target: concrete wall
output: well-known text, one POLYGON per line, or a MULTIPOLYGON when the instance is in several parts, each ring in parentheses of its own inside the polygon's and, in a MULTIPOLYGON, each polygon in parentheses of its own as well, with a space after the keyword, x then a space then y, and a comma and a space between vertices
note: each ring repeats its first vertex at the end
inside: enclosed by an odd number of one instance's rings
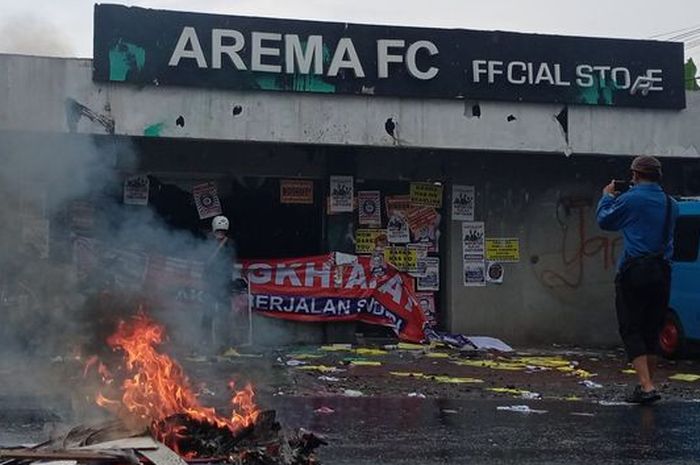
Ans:
POLYGON ((688 94, 688 109, 681 112, 573 106, 568 108, 568 127, 564 127, 554 118, 564 109, 562 105, 410 99, 227 91, 155 86, 143 87, 92 83, 90 60, 61 59, 0 55, 0 130, 66 132, 70 130, 99 133, 112 132, 119 135, 272 142, 390 147, 394 146, 472 150, 523 151, 542 153, 626 154, 646 151, 668 156, 698 156, 700 152, 700 133, 695 130, 700 119, 700 94, 688 94), (383 128, 388 117, 397 123, 397 138, 390 137, 383 128), (473 106, 479 104, 480 116, 473 116, 473 106), (237 106, 241 114, 233 115, 237 106))

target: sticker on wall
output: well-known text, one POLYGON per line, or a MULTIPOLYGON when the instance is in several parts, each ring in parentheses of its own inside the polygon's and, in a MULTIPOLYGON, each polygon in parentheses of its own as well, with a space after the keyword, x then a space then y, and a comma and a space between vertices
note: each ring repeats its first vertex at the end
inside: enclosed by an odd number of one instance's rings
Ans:
POLYGON ((417 300, 424 315, 429 326, 434 326, 437 324, 435 302, 435 295, 431 292, 419 292, 415 294, 417 300))
POLYGON ((358 206, 359 224, 364 226, 375 227, 381 227, 381 196, 379 191, 358 191, 358 206))
POLYGON ((487 266, 486 277, 488 283, 501 284, 503 283, 504 275, 504 268, 502 264, 497 262, 487 262, 487 266))
POLYGON ((475 186, 453 185, 452 192, 452 221, 474 221, 475 207, 475 186))
POLYGON ((375 249, 377 238, 381 236, 386 236, 386 230, 382 229, 357 229, 355 236, 356 241, 355 244, 355 250, 356 254, 372 254, 375 249))
POLYGON ((139 175, 135 176, 127 177, 124 182, 123 193, 123 203, 127 205, 133 205, 144 206, 148 205, 149 195, 149 178, 144 175, 139 175))
POLYGON ((417 291, 439 291, 440 287, 440 259, 437 257, 429 257, 425 259, 426 265, 426 269, 425 276, 417 278, 417 291))
POLYGON ((387 225, 387 232, 388 242, 403 244, 410 242, 410 235, 409 226, 403 213, 397 211, 390 216, 387 225))
POLYGON ((398 212, 402 213, 405 215, 411 207, 410 196, 408 195, 385 195, 385 200, 387 215, 390 216, 398 212))
POLYGON ((427 270, 427 264, 428 252, 429 246, 425 244, 413 243, 406 246, 410 249, 416 250, 417 258, 417 271, 414 273, 409 273, 414 277, 425 277, 427 270))
POLYGON ((401 272, 414 273, 418 270, 418 261, 417 254, 415 249, 409 249, 404 246, 389 246, 384 249, 384 257, 386 262, 392 265, 401 272))
POLYGON ((483 260, 485 256, 485 232, 484 222, 462 222, 463 261, 470 261, 483 260))
POLYGON ((443 188, 441 184, 427 183, 414 183, 416 182, 410 184, 410 197, 411 205, 416 206, 423 206, 435 208, 442 208, 442 196, 443 188))
POLYGON ((221 204, 217 193, 217 189, 214 182, 207 182, 193 186, 193 194, 196 206, 200 219, 205 219, 222 214, 221 204))
POLYGON ((280 180, 280 204, 295 204, 312 205, 314 202, 314 188, 312 180, 280 180))
POLYGON ((482 287, 486 285, 486 278, 485 261, 469 261, 465 260, 463 263, 464 286, 469 287, 482 287))
POLYGON ((496 261, 504 263, 518 263, 520 259, 519 238, 485 238, 486 259, 492 261, 496 261))
POLYGON ((330 213, 337 213, 352 212, 353 210, 354 184, 353 186, 353 176, 330 176, 330 213))

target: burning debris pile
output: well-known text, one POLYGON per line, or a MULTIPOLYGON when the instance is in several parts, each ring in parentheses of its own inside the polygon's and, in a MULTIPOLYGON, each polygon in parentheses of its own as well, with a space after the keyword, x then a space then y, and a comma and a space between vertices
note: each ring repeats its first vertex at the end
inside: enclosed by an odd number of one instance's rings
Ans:
POLYGON ((29 460, 70 460, 76 462, 106 462, 137 463, 149 462, 155 465, 172 465, 175 458, 182 465, 188 462, 227 463, 246 465, 293 465, 316 464, 314 450, 325 442, 315 434, 302 430, 290 435, 284 434, 274 411, 260 410, 254 400, 253 386, 249 385, 238 391, 231 382, 231 416, 221 416, 215 409, 201 404, 181 366, 167 355, 156 350, 165 338, 165 328, 141 312, 127 321, 121 321, 116 332, 106 341, 114 351, 123 353, 124 361, 113 368, 94 357, 87 362, 86 373, 96 370, 105 388, 96 395, 96 402, 119 418, 118 422, 101 427, 75 429, 62 439, 50 441, 35 448, 8 450, 0 450, 0 465, 20 465, 29 460))

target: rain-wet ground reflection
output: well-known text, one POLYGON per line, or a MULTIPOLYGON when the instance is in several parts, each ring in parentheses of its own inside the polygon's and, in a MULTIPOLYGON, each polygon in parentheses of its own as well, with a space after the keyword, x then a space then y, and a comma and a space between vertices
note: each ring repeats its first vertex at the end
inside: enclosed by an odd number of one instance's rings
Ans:
POLYGON ((361 464, 524 463, 695 463, 700 458, 699 423, 700 403, 660 403, 652 407, 643 407, 622 405, 606 406, 581 402, 515 401, 460 401, 407 398, 397 399, 375 398, 304 398, 276 397, 272 402, 285 426, 302 426, 326 435, 332 443, 321 451, 320 457, 325 464, 361 464), (547 410, 542 414, 497 411, 497 406, 528 404, 532 409, 547 410), (329 407, 335 411, 329 414, 314 413, 319 407, 329 407))

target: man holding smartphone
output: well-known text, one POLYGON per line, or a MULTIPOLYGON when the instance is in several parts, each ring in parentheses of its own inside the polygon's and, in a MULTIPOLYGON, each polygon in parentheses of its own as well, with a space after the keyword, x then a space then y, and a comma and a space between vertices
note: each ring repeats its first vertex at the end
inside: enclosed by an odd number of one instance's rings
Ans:
POLYGON ((633 403, 648 404, 661 399, 652 381, 658 350, 658 337, 664 322, 668 308, 671 273, 670 262, 673 252, 673 237, 675 221, 678 215, 678 205, 670 196, 666 195, 660 185, 662 170, 659 160, 650 156, 638 156, 631 163, 632 180, 628 190, 623 193, 624 187, 620 181, 613 181, 605 187, 597 209, 597 222, 602 229, 610 231, 621 231, 624 239, 624 249, 619 264, 616 279, 616 307, 619 329, 627 355, 637 374, 639 384, 626 400, 633 403))

